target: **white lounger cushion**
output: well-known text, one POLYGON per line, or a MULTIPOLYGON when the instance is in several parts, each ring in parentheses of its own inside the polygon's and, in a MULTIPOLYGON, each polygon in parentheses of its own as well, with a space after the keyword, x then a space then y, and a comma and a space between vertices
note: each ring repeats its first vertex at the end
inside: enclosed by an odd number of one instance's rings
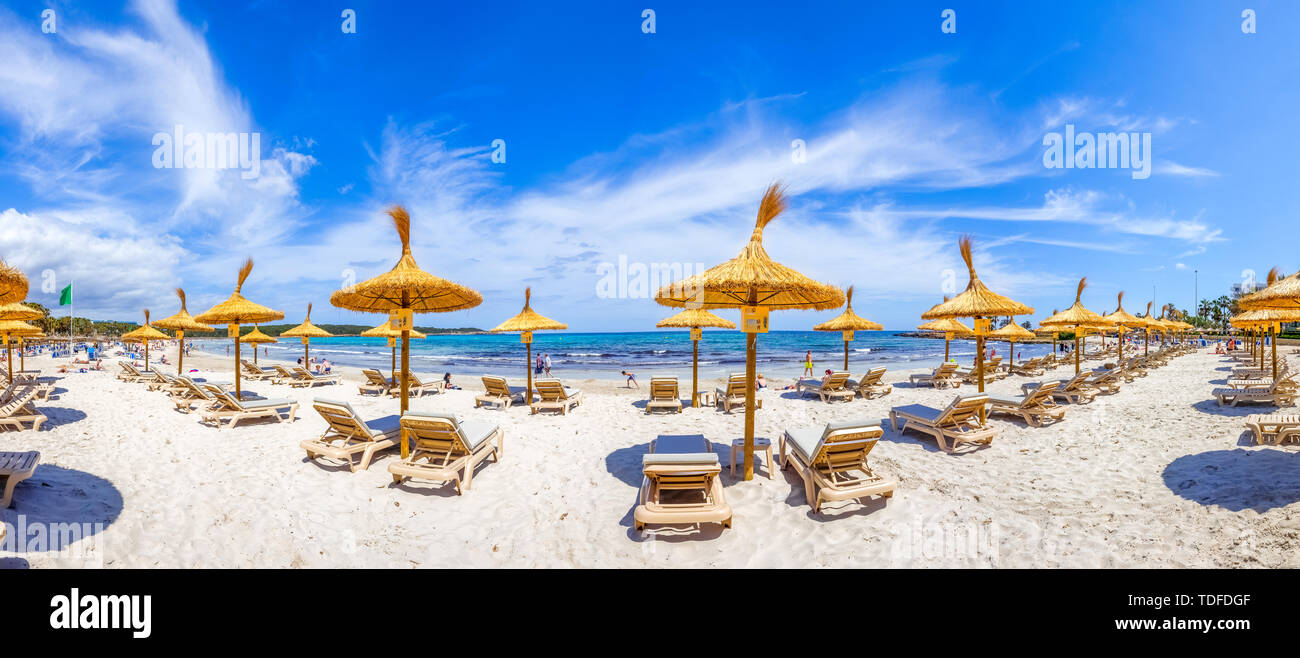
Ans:
POLYGON ((459 418, 453 414, 431 412, 427 413, 412 412, 408 411, 405 415, 409 417, 420 418, 435 418, 449 421, 457 430, 463 443, 472 451, 498 431, 499 425, 486 421, 473 421, 461 422, 459 418))
POLYGON ((854 429, 869 429, 880 425, 864 420, 849 420, 829 423, 823 428, 805 428, 787 429, 786 434, 790 440, 789 444, 806 463, 810 462, 821 448, 824 440, 835 432, 854 429))

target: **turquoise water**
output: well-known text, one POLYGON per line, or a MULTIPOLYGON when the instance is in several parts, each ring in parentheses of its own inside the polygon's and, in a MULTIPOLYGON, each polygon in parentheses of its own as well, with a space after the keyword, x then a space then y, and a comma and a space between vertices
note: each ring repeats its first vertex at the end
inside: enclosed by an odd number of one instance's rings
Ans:
MULTIPOLYGON (((621 370, 628 370, 643 378, 656 374, 679 374, 690 371, 691 345, 688 331, 607 333, 538 332, 534 334, 533 355, 549 354, 554 375, 569 377, 618 378, 621 370)), ((411 342, 411 368, 416 372, 475 376, 487 373, 523 376, 526 350, 517 334, 489 334, 485 335, 436 335, 411 342)), ((775 331, 758 336, 758 369, 769 377, 792 376, 802 373, 805 350, 812 350, 816 372, 843 366, 843 343, 839 332, 775 331)), ((944 341, 903 336, 898 332, 877 332, 858 332, 850 346, 850 370, 857 372, 880 365, 896 368, 934 367, 943 359, 944 341)), ((389 368, 392 354, 385 339, 350 337, 311 340, 311 357, 324 358, 339 366, 389 368)), ((738 331, 705 330, 699 353, 701 375, 718 376, 745 368, 745 335, 738 331)), ((298 339, 283 339, 278 343, 263 346, 271 358, 294 361, 304 353, 298 339)), ((964 365, 974 362, 975 346, 974 340, 953 340, 950 355, 964 365)), ((1047 344, 1016 344, 1017 359, 1046 354, 1050 348, 1047 344)), ((229 340, 196 340, 207 352, 224 356, 229 340)), ((989 347, 1004 356, 1008 347, 1005 342, 989 342, 989 347)))

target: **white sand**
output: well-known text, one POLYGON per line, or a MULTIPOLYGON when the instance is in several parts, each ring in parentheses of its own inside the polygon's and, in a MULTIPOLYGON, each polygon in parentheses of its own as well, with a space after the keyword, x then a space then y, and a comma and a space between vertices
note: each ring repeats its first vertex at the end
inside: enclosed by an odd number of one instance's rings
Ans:
MULTIPOLYGON (((397 400, 359 396, 354 384, 305 390, 252 382, 245 388, 268 397, 296 397, 303 405, 294 424, 256 423, 222 431, 198 424, 198 416, 177 413, 164 394, 115 380, 115 371, 62 375, 58 398, 40 406, 51 420, 40 432, 0 433, 0 450, 40 450, 43 466, 17 489, 15 506, 0 513, 13 541, 18 523, 101 522, 103 531, 70 546, 92 556, 61 556, 48 550, 0 551, 0 566, 219 567, 436 567, 852 566, 1153 567, 1300 566, 1300 456, 1296 448, 1251 446, 1240 417, 1270 408, 1220 409, 1208 393, 1225 375, 1219 356, 1199 354, 1182 357, 1090 405, 1070 406, 1064 422, 1041 429, 998 418, 1001 435, 987 448, 950 456, 919 435, 887 431, 870 458, 877 469, 899 481, 893 500, 835 503, 813 515, 791 470, 745 482, 725 477, 726 495, 735 512, 734 528, 663 528, 650 539, 631 529, 642 455, 656 434, 703 433, 727 462, 729 443, 743 431, 743 414, 689 408, 681 415, 647 417, 637 404, 646 394, 609 382, 573 382, 586 391, 586 402, 569 416, 529 416, 526 409, 474 410, 477 381, 466 390, 411 400, 412 410, 447 411, 500 423, 505 431, 505 460, 480 466, 468 494, 456 497, 453 486, 418 483, 394 487, 386 469, 394 450, 363 472, 306 461, 298 442, 321 434, 325 424, 309 405, 312 396, 347 398, 367 419, 396 413, 397 400)), ((830 404, 767 392, 757 418, 758 435, 777 439, 782 428, 853 418, 886 419, 890 406, 918 402, 942 407, 955 392, 903 386, 881 399, 830 404)), ((197 358, 213 381, 232 380, 228 360, 197 358)), ((1026 378, 1014 377, 989 385, 990 392, 1014 393, 1026 378)), ((54 363, 39 357, 27 363, 52 375, 54 363)), ((887 381, 904 380, 906 373, 889 372, 887 381)), ((689 392, 689 371, 683 371, 683 395, 689 392)))

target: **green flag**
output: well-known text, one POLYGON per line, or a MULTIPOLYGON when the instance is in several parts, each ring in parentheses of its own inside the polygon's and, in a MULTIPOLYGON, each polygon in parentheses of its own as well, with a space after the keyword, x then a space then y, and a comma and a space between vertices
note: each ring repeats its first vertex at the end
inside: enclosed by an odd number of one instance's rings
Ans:
POLYGON ((61 291, 59 304, 60 306, 72 304, 72 287, 70 284, 61 291))

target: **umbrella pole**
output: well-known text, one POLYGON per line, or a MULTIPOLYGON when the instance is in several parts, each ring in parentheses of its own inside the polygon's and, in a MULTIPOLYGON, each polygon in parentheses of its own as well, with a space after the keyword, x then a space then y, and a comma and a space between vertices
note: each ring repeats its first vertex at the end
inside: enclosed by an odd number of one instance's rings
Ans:
MULTIPOLYGON (((400 391, 401 395, 401 415, 404 415, 408 407, 409 384, 408 380, 409 362, 409 328, 402 331, 402 347, 401 360, 403 368, 403 373, 401 379, 400 391)), ((407 457, 409 453, 406 431, 403 426, 401 438, 401 453, 403 460, 407 457)))
POLYGON ((526 371, 527 382, 526 389, 526 403, 531 405, 532 401, 532 390, 533 381, 532 377, 533 371, 533 362, 531 358, 531 343, 526 343, 527 366, 526 371))
POLYGON ((144 341, 145 353, 145 371, 149 370, 149 342, 147 339, 144 341))
POLYGON ((1118 358, 1119 362, 1123 363, 1123 354, 1124 334, 1124 330, 1121 325, 1118 332, 1118 354, 1118 358))
POLYGON ((392 349, 391 380, 395 382, 396 380, 396 360, 397 348, 395 343, 392 349))
POLYGON ((6 341, 6 349, 7 353, 6 362, 8 369, 8 378, 9 382, 13 383, 12 356, 12 342, 6 341))
POLYGON ((183 374, 184 341, 183 337, 179 339, 178 358, 178 376, 182 376, 183 374))
POLYGON ((946 363, 949 359, 949 349, 950 339, 945 336, 945 355, 944 362, 946 363))
MULTIPOLYGON (((757 333, 746 333, 747 343, 746 376, 745 430, 744 445, 744 477, 746 481, 753 479, 754 416, 756 365, 756 351, 757 333)), ((770 463, 767 468, 773 468, 770 463)))
POLYGON ((236 334, 234 349, 235 365, 235 396, 237 400, 242 399, 240 379, 240 340, 236 334))
POLYGON ((258 344, 254 343, 254 362, 256 366, 258 363, 258 357, 259 353, 258 352, 259 349, 258 344))
POLYGON ((698 386, 698 340, 692 340, 693 346, 692 383, 692 407, 699 407, 698 386))
POLYGON ((1277 354, 1276 348, 1277 346, 1277 323, 1270 324, 1270 329, 1272 352, 1272 368, 1274 381, 1276 381, 1278 375, 1277 354))
POLYGON ((849 352, 849 341, 844 341, 844 370, 848 372, 849 364, 848 366, 849 352))
POLYGON ((1076 329, 1074 341, 1075 347, 1075 355, 1076 375, 1080 373, 1080 349, 1079 330, 1077 327, 1076 329))

